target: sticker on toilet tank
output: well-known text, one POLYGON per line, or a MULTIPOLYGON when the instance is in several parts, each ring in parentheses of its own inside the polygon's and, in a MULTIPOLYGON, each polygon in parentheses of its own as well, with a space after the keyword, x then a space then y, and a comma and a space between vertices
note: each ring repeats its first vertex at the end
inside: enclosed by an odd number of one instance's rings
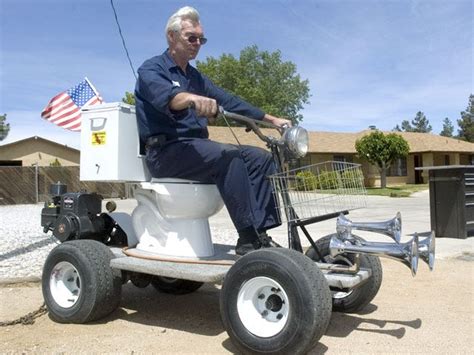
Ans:
POLYGON ((91 137, 91 144, 94 145, 105 145, 106 143, 106 132, 104 131, 99 131, 97 132, 92 132, 91 137))

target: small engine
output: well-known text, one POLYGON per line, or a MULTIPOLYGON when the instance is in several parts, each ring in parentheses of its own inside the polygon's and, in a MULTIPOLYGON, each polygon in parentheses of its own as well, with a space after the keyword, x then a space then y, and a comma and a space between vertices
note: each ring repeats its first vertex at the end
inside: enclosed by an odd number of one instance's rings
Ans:
POLYGON ((68 193, 66 185, 59 182, 51 185, 50 192, 52 196, 52 200, 46 202, 41 214, 41 225, 45 233, 52 231, 54 236, 62 242, 77 239, 93 239, 107 244, 122 245, 126 245, 127 238, 124 232, 108 214, 101 212, 102 197, 96 193, 76 192, 68 193))

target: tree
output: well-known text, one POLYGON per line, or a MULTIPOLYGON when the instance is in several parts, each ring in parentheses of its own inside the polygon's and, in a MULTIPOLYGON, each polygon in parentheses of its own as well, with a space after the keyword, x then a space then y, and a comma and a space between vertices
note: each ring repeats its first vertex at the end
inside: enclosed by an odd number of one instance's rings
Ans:
MULTIPOLYGON (((231 54, 224 54, 217 59, 212 57, 207 57, 205 61, 197 61, 197 69, 207 76, 218 86, 231 93, 240 97, 269 114, 290 119, 295 123, 302 121, 302 115, 298 113, 308 101, 309 95, 309 80, 302 80, 296 72, 296 65, 291 62, 282 62, 280 51, 271 52, 258 50, 258 46, 254 45, 245 48, 241 51, 238 59, 231 54)), ((224 125, 225 123, 218 120, 216 125, 224 125)))
POLYGON ((469 142, 474 142, 474 94, 470 94, 468 106, 466 110, 461 112, 461 119, 457 120, 459 128, 458 132, 459 138, 460 138, 469 142))
POLYGON ((401 129, 397 124, 394 129, 396 131, 403 132, 401 131, 409 132, 413 132, 413 128, 408 120, 403 120, 401 125, 401 129))
POLYGON ((413 133, 414 132, 428 133, 432 131, 432 127, 429 123, 429 121, 426 117, 423 112, 419 111, 411 122, 414 127, 413 133))
POLYGON ((441 136, 448 137, 453 137, 454 127, 448 117, 446 117, 443 121, 443 129, 440 133, 441 136))
POLYGON ((127 91, 126 90, 125 95, 122 99, 122 102, 132 105, 135 105, 135 97, 133 93, 127 91))
POLYGON ((6 120, 7 114, 2 114, 4 115, 0 115, 0 141, 3 141, 8 135, 10 128, 10 124, 5 122, 7 121, 6 120))
POLYGON ((55 158, 55 160, 50 162, 49 166, 52 167, 61 167, 62 165, 60 161, 59 162, 58 158, 55 158))
POLYGON ((401 129, 397 124, 394 128, 395 132, 396 131, 415 132, 428 133, 432 131, 432 127, 429 123, 429 121, 426 117, 423 112, 419 111, 411 122, 411 123, 407 120, 402 121, 402 125, 401 129))
POLYGON ((381 178, 381 188, 386 188, 386 174, 392 163, 397 159, 402 158, 407 156, 409 152, 409 146, 406 140, 400 135, 395 133, 385 134, 377 130, 357 140, 355 146, 357 152, 359 157, 366 160, 370 163, 376 166, 379 171, 381 178))

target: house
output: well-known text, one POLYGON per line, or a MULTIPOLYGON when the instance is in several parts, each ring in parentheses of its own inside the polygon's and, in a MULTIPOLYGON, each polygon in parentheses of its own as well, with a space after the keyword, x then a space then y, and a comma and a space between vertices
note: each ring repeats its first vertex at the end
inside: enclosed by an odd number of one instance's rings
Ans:
MULTIPOLYGON (((474 165, 474 144, 459 140, 426 133, 398 132, 409 144, 410 152, 406 158, 400 159, 392 165, 387 177, 387 185, 409 183, 428 183, 428 171, 414 170, 418 167, 449 165, 474 165)), ((362 168, 367 186, 379 186, 380 178, 378 170, 367 162, 358 158, 355 148, 355 141, 370 133, 370 129, 356 133, 309 131, 309 150, 307 156, 299 160, 298 166, 303 166, 331 160, 358 163, 362 164, 362 168)), ((0 146, 0 165, 30 166, 38 163, 39 166, 48 166, 57 159, 62 166, 77 166, 80 162, 80 151, 76 149, 39 137, 36 136, 0 146)), ((244 127, 232 127, 232 131, 227 127, 213 127, 209 127, 210 138, 223 143, 237 144, 233 131, 241 144, 253 145, 266 148, 266 144, 251 132, 245 132, 244 127)), ((273 129, 261 128, 265 135, 278 136, 278 132, 273 129)))
MULTIPOLYGON (((387 184, 391 185, 407 183, 428 183, 428 171, 414 170, 418 167, 449 165, 474 165, 474 144, 459 140, 427 133, 395 132, 403 137, 409 143, 410 151, 408 156, 395 162, 387 175, 387 184)), ((367 162, 358 158, 354 143, 365 135, 370 134, 370 129, 355 133, 331 132, 314 131, 309 133, 309 148, 307 156, 298 162, 299 167, 330 160, 361 163, 367 186, 380 186, 380 176, 378 170, 367 162)), ((238 138, 241 144, 250 144, 265 148, 265 144, 254 133, 246 133, 243 127, 233 127, 232 129, 238 138)), ((236 143, 234 136, 228 127, 209 127, 210 138, 220 142, 231 143, 236 143)), ((262 129, 266 134, 277 135, 277 131, 270 129, 262 129)))
POLYGON ((0 145, 0 166, 30 166, 38 164, 38 166, 50 166, 51 163, 59 162, 61 166, 77 166, 80 162, 80 151, 71 147, 54 142, 37 136, 32 137, 16 141, 8 144, 0 145))

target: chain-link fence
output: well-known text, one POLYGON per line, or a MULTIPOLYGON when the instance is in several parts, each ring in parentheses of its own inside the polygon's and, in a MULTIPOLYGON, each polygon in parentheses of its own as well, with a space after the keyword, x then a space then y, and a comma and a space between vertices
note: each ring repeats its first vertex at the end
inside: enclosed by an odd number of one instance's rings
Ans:
POLYGON ((81 182, 79 179, 79 167, 43 167, 33 166, 31 167, 0 167, 0 205, 19 204, 27 204, 36 203, 48 200, 50 187, 52 183, 60 182, 67 185, 67 191, 72 192, 86 191, 89 192, 95 192, 101 195, 105 198, 127 198, 127 190, 124 183, 94 182, 81 182))

